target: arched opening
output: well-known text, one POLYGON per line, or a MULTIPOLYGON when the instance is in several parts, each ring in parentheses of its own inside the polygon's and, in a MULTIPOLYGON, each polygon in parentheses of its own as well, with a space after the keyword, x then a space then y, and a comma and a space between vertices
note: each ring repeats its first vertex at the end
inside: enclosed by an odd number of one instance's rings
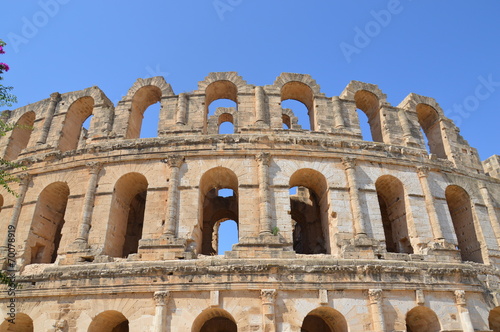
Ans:
POLYGON ((330 252, 328 240, 329 229, 328 224, 328 200, 327 185, 325 177, 320 173, 311 169, 302 169, 297 171, 291 176, 289 185, 291 189, 290 196, 291 215, 293 227, 293 247, 296 253, 303 254, 322 254, 330 252))
MULTIPOLYGON (((365 90, 360 90, 355 93, 354 98, 356 104, 356 108, 364 112, 367 118, 370 129, 372 141, 377 142, 383 142, 382 128, 381 124, 380 111, 380 105, 378 97, 374 94, 365 90)), ((360 126, 362 121, 360 120, 360 126)))
POLYGON ((469 261, 483 263, 483 259, 481 249, 481 245, 477 238, 477 234, 475 229, 470 197, 464 189, 455 185, 449 185, 445 191, 445 196, 458 242, 458 245, 461 255, 463 261, 469 261))
POLYGON ((238 92, 237 88, 235 84, 229 81, 225 80, 221 80, 212 83, 208 85, 205 91, 205 112, 206 116, 205 121, 205 128, 206 126, 208 117, 214 115, 218 107, 222 107, 226 108, 233 107, 237 110, 238 98, 238 92))
POLYGON ((92 115, 94 104, 94 98, 87 96, 78 99, 70 106, 65 118, 64 124, 59 143, 59 149, 64 152, 77 149, 83 126, 84 122, 92 115))
POLYGON ((328 307, 322 307, 315 309, 308 313, 304 320, 301 328, 301 332, 348 332, 348 327, 347 322, 343 315, 335 309, 328 307))
POLYGON ((122 313, 112 310, 108 310, 110 311, 105 311, 97 315, 92 321, 88 328, 88 332, 129 332, 129 323, 126 317, 122 313))
POLYGON ((224 113, 219 116, 218 123, 218 129, 219 127, 218 133, 221 134, 233 134, 234 132, 234 120, 232 115, 228 113, 224 113))
POLYGON ((30 256, 29 263, 33 264, 44 263, 54 263, 56 259, 62 235, 61 231, 65 222, 65 213, 70 191, 68 185, 63 182, 56 182, 49 185, 41 192, 37 201, 27 244, 30 248, 30 256))
POLYGON ((195 320, 192 327, 191 332, 237 332, 238 330, 236 323, 233 317, 225 310, 216 308, 212 308, 203 311, 195 320))
POLYGON ((238 243, 238 227, 237 223, 233 220, 226 220, 217 222, 214 227, 213 238, 218 240, 214 244, 213 242, 213 247, 217 247, 217 255, 223 255, 227 251, 231 251, 233 245, 238 243))
POLYGON ((309 117, 309 111, 305 104, 299 101, 294 100, 290 98, 289 100, 285 100, 281 102, 282 109, 287 109, 293 113, 298 119, 297 124, 301 126, 301 128, 307 130, 311 130, 311 125, 309 117))
POLYGON ((494 307, 490 312, 488 318, 489 325, 489 329, 493 331, 494 332, 500 332, 500 307, 494 307))
MULTIPOLYGON (((156 86, 149 85, 140 88, 134 95, 132 99, 132 103, 131 108, 127 130, 125 138, 129 139, 133 139, 141 137, 141 129, 143 121, 145 111, 152 105, 161 101, 162 93, 161 89, 156 86)), ((158 124, 158 117, 147 126, 155 127, 153 126, 158 124)), ((147 137, 154 137, 157 135, 153 133, 153 136, 144 136, 147 137)), ((152 128, 149 132, 149 134, 154 131, 152 128)), ((157 108, 161 106, 156 106, 157 108)), ((153 106, 152 110, 155 108, 153 106)))
POLYGON ((12 318, 9 316, 1 323, 0 328, 0 332, 33 332, 34 330, 33 320, 27 315, 23 313, 16 313, 15 320, 15 324, 12 324, 7 320, 12 318))
POLYGON ((285 84, 281 89, 281 104, 282 108, 289 108, 293 110, 294 115, 298 117, 298 123, 301 125, 303 129, 316 130, 315 123, 314 100, 314 95, 312 89, 307 85, 301 82, 293 81, 285 84), (292 100, 294 101, 287 101, 292 100))
POLYGON ((429 152, 435 154, 439 158, 447 159, 446 153, 444 147, 438 112, 432 107, 426 104, 418 104, 416 107, 416 111, 419 123, 427 141, 429 152))
POLYGON ((92 113, 83 123, 82 126, 82 130, 80 134, 79 143, 79 147, 82 142, 86 141, 89 137, 90 126, 91 126, 94 116, 92 113))
POLYGON ((380 209, 385 237, 386 243, 386 248, 388 252, 401 253, 413 253, 413 249, 409 237, 407 219, 407 213, 405 201, 405 194, 403 184, 395 177, 388 175, 383 175, 375 183, 380 209))
POLYGON ((361 133, 362 139, 366 141, 374 141, 370 127, 369 120, 365 113, 359 109, 357 109, 357 111, 359 122, 361 133))
POLYGON ((146 179, 142 174, 136 173, 129 173, 122 176, 116 183, 114 187, 105 246, 106 246, 105 252, 109 255, 115 257, 126 257, 130 254, 137 253, 139 240, 141 239, 144 220, 148 183, 146 179))
POLYGON ((226 244, 226 248, 237 242, 237 231, 236 234, 236 242, 234 242, 235 235, 233 231, 230 238, 222 238, 220 231, 220 225, 227 223, 230 225, 232 220, 236 225, 236 231, 238 224, 238 181, 236 175, 229 169, 222 167, 216 167, 206 172, 202 177, 200 181, 200 205, 201 239, 202 243, 201 248, 201 254, 208 255, 214 255, 224 249, 220 249, 220 244, 226 244))
POLYGON ((17 159, 19 155, 28 145, 33 129, 35 118, 35 114, 33 111, 29 111, 21 116, 14 127, 11 134, 5 154, 4 159, 10 161, 17 159))
POLYGON ((437 332, 441 331, 440 323, 437 316, 435 312, 429 308, 424 306, 418 306, 409 311, 406 316, 406 326, 407 332, 437 332))

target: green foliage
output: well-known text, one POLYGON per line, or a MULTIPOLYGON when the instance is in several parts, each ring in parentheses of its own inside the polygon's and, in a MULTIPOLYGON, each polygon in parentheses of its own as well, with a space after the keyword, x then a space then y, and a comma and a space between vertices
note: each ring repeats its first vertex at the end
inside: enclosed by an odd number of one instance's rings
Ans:
MULTIPOLYGON (((12 95, 9 91, 13 89, 13 87, 7 87, 0 84, 0 107, 11 106, 15 103, 17 102, 17 100, 16 96, 12 95)), ((4 78, 0 77, 0 80, 4 78)))
MULTIPOLYGON (((9 169, 21 167, 21 165, 0 158, 0 185, 10 193, 17 196, 15 192, 11 190, 8 184, 13 181, 17 181, 17 178, 8 173, 7 170, 9 169)), ((16 97, 9 92, 14 88, 5 86, 0 84, 0 107, 10 106, 17 101, 16 97)), ((5 122, 0 119, 0 137, 6 135, 6 133, 14 128, 14 126, 6 124, 5 122)), ((0 70, 0 74, 3 74, 4 71, 10 70, 6 64, 1 63, 0 70)), ((2 40, 0 38, 0 54, 4 54, 6 52, 2 48, 7 44, 2 40)), ((0 76, 0 80, 4 80, 2 76, 0 76)))
POLYGON ((2 271, 0 271, 0 284, 4 284, 7 285, 12 288, 17 288, 18 284, 12 281, 11 277, 6 273, 2 271))
POLYGON ((274 228, 273 226, 272 233, 275 237, 276 236, 277 236, 280 230, 276 225, 274 228))

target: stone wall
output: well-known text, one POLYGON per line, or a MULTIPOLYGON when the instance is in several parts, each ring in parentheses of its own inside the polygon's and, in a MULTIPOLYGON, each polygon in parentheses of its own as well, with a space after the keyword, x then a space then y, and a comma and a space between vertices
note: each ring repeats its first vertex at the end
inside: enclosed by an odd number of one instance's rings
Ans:
MULTIPOLYGON (((193 92, 176 94, 162 77, 139 79, 115 107, 98 87, 63 94, 53 93, 48 99, 1 114, 6 122, 20 125, 0 140, 0 157, 23 164, 27 168, 11 170, 21 181, 11 184, 18 197, 0 190, 0 229, 15 229, 15 266, 22 289, 16 292, 16 326, 1 322, 0 331, 291 331, 378 331, 500 331, 500 310, 498 292, 500 257, 500 166, 497 155, 483 163, 433 99, 410 93, 397 107, 389 105, 385 96, 376 85, 352 81, 339 96, 327 97, 309 75, 284 73, 270 86, 252 86, 233 72, 211 73, 193 92), (238 224, 238 243, 222 255, 217 255, 218 229, 228 219, 238 224), (154 103, 161 103, 157 138, 139 138, 144 112, 154 103), (311 130, 301 129, 293 110, 280 107, 282 101, 290 99, 301 101, 308 110, 311 130), (363 141, 357 112, 366 113, 374 141, 363 141), (232 100, 236 107, 221 107, 209 115, 209 105, 220 98, 232 100), (226 121, 234 124, 234 134, 218 134, 220 125, 226 121), (221 188, 232 191, 228 198, 220 194, 221 188), (81 126, 92 116, 88 129, 81 126)), ((3 258, 13 246, 6 231, 1 236, 3 258)), ((0 293, 1 302, 9 303, 8 291, 0 293)), ((8 307, 1 306, 0 315, 8 318, 8 307)))

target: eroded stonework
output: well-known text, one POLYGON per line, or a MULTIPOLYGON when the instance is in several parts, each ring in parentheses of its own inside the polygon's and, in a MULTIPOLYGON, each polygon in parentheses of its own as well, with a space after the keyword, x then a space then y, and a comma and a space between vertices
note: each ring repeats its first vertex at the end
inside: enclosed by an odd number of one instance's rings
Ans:
MULTIPOLYGON (((6 122, 20 125, 0 139, 0 157, 26 165, 25 169, 11 170, 21 180, 11 185, 18 197, 0 190, 0 216, 3 268, 15 272, 22 289, 16 291, 15 324, 0 322, 0 331, 88 331, 93 332, 154 331, 229 332, 238 331, 295 332, 412 331, 500 331, 499 281, 500 253, 500 157, 493 156, 481 164, 476 150, 468 145, 434 99, 410 93, 398 106, 391 106, 377 86, 352 80, 339 96, 327 97, 309 75, 283 73, 271 86, 251 86, 234 72, 211 73, 193 92, 176 94, 162 77, 139 79, 116 106, 96 87, 64 94, 54 93, 50 98, 1 114, 6 122), (233 219, 238 227, 238 243, 223 255, 217 255, 220 224, 233 219), (143 115, 151 104, 161 103, 157 138, 140 138, 143 115), (282 100, 299 100, 308 110, 311 130, 302 129, 293 110, 282 108, 282 100), (362 140, 357 110, 367 115, 373 141, 362 140), (209 105, 220 98, 234 101, 234 107, 221 107, 209 115, 209 105), (235 133, 219 134, 221 123, 231 122, 235 133), (15 251, 15 267, 9 266, 8 254, 15 251), (89 130, 81 126, 92 115, 89 130), (221 188, 231 190, 230 196, 220 194, 221 188)), ((0 315, 8 320, 11 297, 2 290, 0 315)))

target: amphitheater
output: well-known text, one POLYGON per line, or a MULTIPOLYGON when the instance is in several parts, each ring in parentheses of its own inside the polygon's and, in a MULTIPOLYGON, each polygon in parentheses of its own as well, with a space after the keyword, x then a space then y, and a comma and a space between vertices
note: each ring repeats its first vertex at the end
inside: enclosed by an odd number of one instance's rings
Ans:
POLYGON ((13 296, 6 285, 0 286, 0 331, 141 332, 213 332, 260 331, 265 332, 500 331, 500 157, 495 155, 483 162, 434 99, 410 93, 398 106, 391 106, 378 86, 352 80, 339 96, 327 97, 310 75, 282 73, 271 86, 251 86, 234 72, 210 73, 193 92, 176 94, 162 76, 138 80, 115 106, 97 86, 64 94, 52 93, 49 98, 2 114, 4 122, 17 126, 0 139, 0 157, 26 166, 10 170, 20 181, 10 183, 17 196, 0 190, 1 255, 5 272, 15 274, 19 287, 13 296), (145 110, 156 102, 161 104, 157 138, 139 138, 145 110), (217 253, 221 223, 231 220, 237 224, 238 242, 222 255, 217 253), (310 130, 302 129, 293 110, 281 107, 283 101, 291 99, 301 102, 309 110, 310 130), (363 140, 359 122, 360 111, 368 118, 373 141, 363 140), (220 107, 210 116, 209 105, 219 99, 233 100, 235 107, 220 107), (219 134, 219 127, 229 121, 235 133, 219 134), (229 196, 220 195, 222 189, 232 190, 229 196), (82 124, 92 116, 88 131, 82 124))

